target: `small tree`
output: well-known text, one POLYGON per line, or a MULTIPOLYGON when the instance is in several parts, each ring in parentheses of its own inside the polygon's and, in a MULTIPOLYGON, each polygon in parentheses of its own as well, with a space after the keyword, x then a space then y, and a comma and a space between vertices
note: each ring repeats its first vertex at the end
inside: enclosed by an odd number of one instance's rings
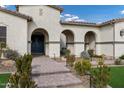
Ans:
POLYGON ((93 70, 92 75, 93 76, 92 83, 94 87, 98 88, 102 88, 107 87, 108 81, 109 83, 110 75, 110 68, 106 65, 102 63, 104 62, 99 62, 99 63, 96 69, 93 70))
POLYGON ((89 60, 87 59, 80 59, 82 60, 78 60, 74 65, 74 68, 76 72, 80 75, 83 75, 90 71, 91 67, 91 64, 89 60))
POLYGON ((68 55, 66 58, 66 63, 67 67, 68 65, 72 67, 76 58, 75 59, 75 55, 68 55))
POLYGON ((17 69, 16 73, 10 76, 9 81, 10 87, 15 88, 31 88, 36 87, 36 86, 35 82, 31 79, 31 68, 32 56, 28 54, 29 55, 24 55, 24 56, 17 59, 16 60, 16 69, 17 69))

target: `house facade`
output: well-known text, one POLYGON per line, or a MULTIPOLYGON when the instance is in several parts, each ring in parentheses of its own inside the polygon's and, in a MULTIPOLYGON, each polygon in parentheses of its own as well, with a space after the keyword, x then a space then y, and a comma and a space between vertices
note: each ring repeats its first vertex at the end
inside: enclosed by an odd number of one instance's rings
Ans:
POLYGON ((104 54, 107 56, 115 57, 119 57, 120 55, 124 54, 124 20, 123 18, 119 19, 114 19, 100 24, 83 22, 74 22, 70 21, 70 22, 61 21, 60 19, 60 15, 63 10, 63 9, 57 6, 49 5, 29 5, 31 6, 23 5, 18 5, 16 11, 12 11, 2 8, 0 8, 0 42, 6 42, 7 46, 11 49, 16 50, 21 54, 30 53, 34 53, 43 54, 52 58, 53 57, 60 57, 60 53, 61 49, 66 48, 68 48, 71 52, 73 54, 79 57, 82 51, 90 49, 94 50, 95 53, 101 55, 99 54, 104 54))

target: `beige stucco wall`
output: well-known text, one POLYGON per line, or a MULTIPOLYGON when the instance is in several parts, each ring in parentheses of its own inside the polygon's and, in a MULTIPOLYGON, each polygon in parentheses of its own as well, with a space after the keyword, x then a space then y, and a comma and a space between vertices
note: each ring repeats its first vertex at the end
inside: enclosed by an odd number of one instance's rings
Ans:
MULTIPOLYGON (((74 34, 74 43, 75 41, 74 48, 74 52, 76 53, 74 53, 78 58, 83 50, 84 52, 84 40, 85 34, 89 31, 93 31, 96 35, 96 41, 100 41, 100 39, 99 28, 90 26, 81 26, 67 25, 61 25, 61 29, 63 29, 61 31, 67 30, 71 30, 74 34)), ((99 51, 99 46, 97 46, 96 50, 97 54, 99 52, 98 49, 99 51)))
POLYGON ((104 54, 108 56, 113 56, 113 44, 109 42, 113 42, 113 25, 105 25, 101 27, 100 28, 100 42, 99 40, 100 44, 99 42, 98 44, 100 48, 99 52, 100 50, 100 54, 104 54))
POLYGON ((115 56, 118 57, 122 55, 123 53, 124 55, 124 36, 120 36, 120 32, 123 28, 124 30, 124 22, 118 22, 120 23, 116 23, 115 26, 115 42, 116 40, 115 47, 115 56))
POLYGON ((13 15, 0 11, 0 25, 6 26, 7 28, 7 46, 11 49, 16 50, 21 54, 27 53, 27 20, 13 15))
MULTIPOLYGON (((48 6, 37 6, 39 5, 35 6, 34 5, 32 6, 20 6, 19 8, 19 12, 26 14, 32 17, 33 18, 33 22, 29 23, 28 26, 28 31, 29 35, 28 36, 28 40, 31 41, 31 35, 34 30, 38 28, 41 28, 46 30, 49 36, 49 44, 47 46, 47 51, 46 49, 47 53, 45 53, 51 57, 55 57, 53 56, 59 57, 60 55, 60 33, 61 29, 59 21, 60 21, 60 11, 57 10, 48 6), (39 15, 39 9, 42 9, 42 15, 39 15)), ((31 51, 31 44, 29 44, 28 47, 28 51, 31 52, 30 49, 31 51)))

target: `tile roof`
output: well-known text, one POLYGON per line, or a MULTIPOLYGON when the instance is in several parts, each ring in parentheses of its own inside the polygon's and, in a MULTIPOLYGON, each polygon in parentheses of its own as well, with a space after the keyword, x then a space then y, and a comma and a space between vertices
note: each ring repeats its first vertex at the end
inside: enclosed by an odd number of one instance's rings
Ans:
POLYGON ((59 7, 61 6, 55 5, 46 5, 49 6, 58 10, 61 12, 63 11, 63 8, 59 7))
POLYGON ((111 24, 120 22, 124 22, 124 18, 118 18, 114 19, 100 23, 101 24, 87 22, 83 22, 71 21, 61 21, 59 22, 63 25, 72 25, 85 26, 94 26, 98 27, 111 24))
POLYGON ((96 23, 84 22, 71 21, 61 21, 59 22, 63 25, 73 25, 86 26, 97 26, 97 24, 96 23))
POLYGON ((10 10, 0 7, 0 11, 8 13, 13 15, 16 16, 26 19, 29 21, 33 20, 32 19, 31 17, 24 14, 20 13, 19 12, 10 10))

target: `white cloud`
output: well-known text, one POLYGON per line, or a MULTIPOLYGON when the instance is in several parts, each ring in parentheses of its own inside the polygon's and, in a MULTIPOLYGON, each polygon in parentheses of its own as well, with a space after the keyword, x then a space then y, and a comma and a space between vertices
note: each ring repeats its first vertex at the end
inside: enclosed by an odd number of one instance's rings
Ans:
POLYGON ((65 16, 61 15, 59 16, 62 18, 65 16))
POLYGON ((124 14, 124 10, 123 10, 119 12, 122 14, 124 14))
POLYGON ((63 18, 65 21, 69 21, 82 22, 86 22, 86 20, 82 19, 80 19, 80 17, 76 15, 68 14, 64 14, 59 17, 63 18))
POLYGON ((0 5, 2 7, 7 7, 4 5, 0 5))
POLYGON ((75 21, 79 22, 86 22, 86 20, 82 19, 79 19, 75 21))
POLYGON ((70 14, 64 14, 65 17, 72 17, 72 15, 70 14))
POLYGON ((77 16, 73 16, 72 19, 75 20, 79 19, 79 17, 77 16))
POLYGON ((71 18, 65 18, 65 21, 75 21, 71 18))

